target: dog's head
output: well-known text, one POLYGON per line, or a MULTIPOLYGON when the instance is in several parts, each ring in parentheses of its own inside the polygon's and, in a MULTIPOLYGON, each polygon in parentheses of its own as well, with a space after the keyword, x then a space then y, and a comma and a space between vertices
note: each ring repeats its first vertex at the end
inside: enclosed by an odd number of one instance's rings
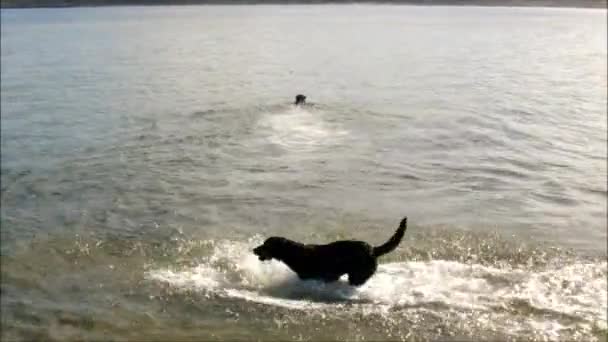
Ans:
POLYGON ((258 256, 259 260, 262 261, 269 260, 273 258, 277 258, 280 254, 283 247, 286 243, 286 239, 278 237, 271 237, 267 239, 263 244, 253 249, 253 253, 258 256))
POLYGON ((295 105, 305 104, 306 96, 302 95, 303 94, 298 94, 295 98, 295 105))

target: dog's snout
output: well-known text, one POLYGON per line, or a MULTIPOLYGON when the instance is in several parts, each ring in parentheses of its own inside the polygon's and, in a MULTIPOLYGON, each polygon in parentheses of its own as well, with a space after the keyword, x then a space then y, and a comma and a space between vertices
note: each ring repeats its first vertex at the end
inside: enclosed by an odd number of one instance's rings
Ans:
POLYGON ((253 253, 262 261, 268 260, 271 259, 271 255, 269 252, 269 251, 265 245, 261 245, 253 249, 253 253))
POLYGON ((265 252, 264 245, 261 245, 253 249, 253 252, 257 255, 264 254, 265 252))

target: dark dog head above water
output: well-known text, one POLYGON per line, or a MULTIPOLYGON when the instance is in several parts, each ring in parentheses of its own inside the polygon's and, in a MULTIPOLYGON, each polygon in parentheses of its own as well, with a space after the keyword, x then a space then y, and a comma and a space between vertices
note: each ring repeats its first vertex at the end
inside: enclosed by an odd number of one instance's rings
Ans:
POLYGON ((284 250, 293 244, 293 242, 284 238, 278 237, 270 237, 261 245, 253 249, 253 253, 258 256, 260 261, 264 261, 269 260, 274 258, 278 258, 282 255, 284 250))
POLYGON ((295 105, 299 105, 304 104, 306 100, 306 96, 305 96, 301 94, 297 94, 295 98, 295 105))

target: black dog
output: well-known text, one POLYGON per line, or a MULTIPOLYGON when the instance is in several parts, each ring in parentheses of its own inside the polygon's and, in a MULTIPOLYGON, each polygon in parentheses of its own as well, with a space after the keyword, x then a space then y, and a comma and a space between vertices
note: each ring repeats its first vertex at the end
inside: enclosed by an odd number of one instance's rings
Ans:
POLYGON ((306 98, 307 97, 301 94, 297 94, 299 95, 296 95, 294 105, 301 105, 305 104, 306 98))
POLYGON ((302 279, 318 279, 328 282, 336 281, 344 274, 348 274, 350 284, 356 286, 364 284, 376 271, 378 257, 394 250, 400 242, 407 227, 407 217, 404 217, 394 235, 385 243, 374 248, 366 242, 350 240, 338 241, 324 245, 306 245, 281 237, 270 237, 264 243, 253 250, 261 261, 276 259, 282 261, 302 279))

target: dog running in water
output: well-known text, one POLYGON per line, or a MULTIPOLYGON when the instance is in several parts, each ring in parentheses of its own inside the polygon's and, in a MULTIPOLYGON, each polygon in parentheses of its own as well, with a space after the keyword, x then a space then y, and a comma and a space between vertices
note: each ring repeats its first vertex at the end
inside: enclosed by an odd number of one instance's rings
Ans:
POLYGON ((335 282, 344 274, 348 274, 349 285, 358 286, 362 285, 377 271, 377 258, 392 251, 399 245, 407 228, 407 216, 401 220, 398 228, 392 237, 382 245, 374 247, 364 241, 348 240, 336 241, 325 245, 304 244, 281 237, 270 237, 261 245, 252 250, 258 257, 260 261, 275 259, 284 263, 302 279, 316 279, 328 282, 335 282))

